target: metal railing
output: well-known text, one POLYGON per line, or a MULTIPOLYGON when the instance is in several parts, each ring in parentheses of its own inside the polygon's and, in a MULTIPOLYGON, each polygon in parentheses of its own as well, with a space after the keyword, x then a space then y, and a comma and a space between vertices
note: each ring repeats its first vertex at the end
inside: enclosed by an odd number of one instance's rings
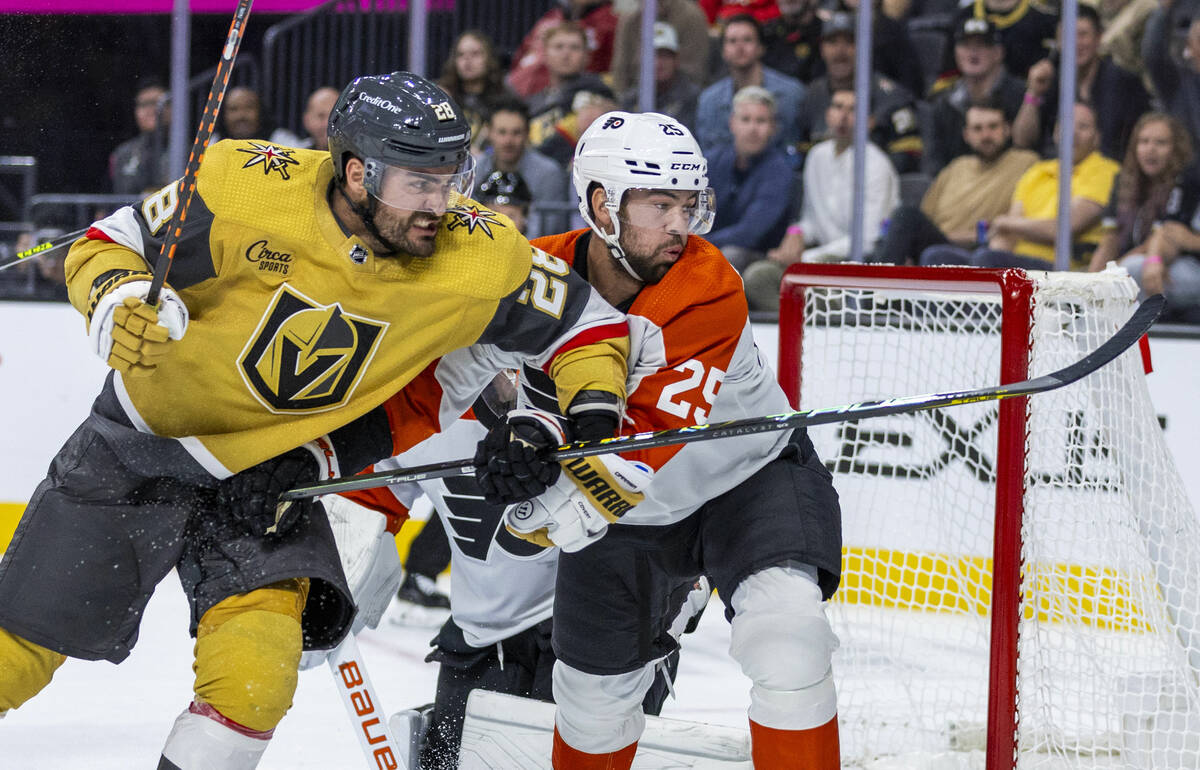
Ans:
MULTIPOLYGON (((263 79, 262 92, 277 123, 302 135, 301 117, 308 95, 318 87, 329 86, 339 89, 356 76, 409 69, 410 17, 407 0, 332 0, 271 26, 264 34, 262 51, 263 79)), ((455 0, 417 0, 428 4, 424 24, 425 32, 417 49, 425 52, 420 74, 437 79, 455 37, 466 29, 485 29, 502 57, 511 54, 537 19, 556 4, 553 0, 455 0)))

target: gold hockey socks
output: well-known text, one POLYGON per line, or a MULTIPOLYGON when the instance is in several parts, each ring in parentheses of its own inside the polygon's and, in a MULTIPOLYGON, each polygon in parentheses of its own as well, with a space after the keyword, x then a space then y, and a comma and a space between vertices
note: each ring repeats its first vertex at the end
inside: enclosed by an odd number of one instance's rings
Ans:
POLYGON ((836 770, 841 767, 838 723, 836 715, 829 722, 815 728, 804 730, 781 730, 763 726, 751 720, 750 724, 752 761, 756 770, 786 770, 790 768, 803 768, 807 770, 836 770))
POLYGON ((226 718, 250 730, 269 731, 277 725, 291 705, 298 678, 298 667, 302 646, 301 617, 309 589, 308 579, 290 579, 223 600, 206 612, 199 624, 195 649, 195 691, 197 702, 210 705, 226 718))
POLYGON ((554 731, 552 757, 552 765, 555 770, 627 770, 631 767, 637 748, 637 742, 616 751, 597 754, 583 752, 569 746, 560 735, 556 727, 554 731))
POLYGON ((50 682, 54 673, 66 659, 64 655, 57 653, 25 640, 0 627, 0 714, 16 708, 34 696, 50 682))

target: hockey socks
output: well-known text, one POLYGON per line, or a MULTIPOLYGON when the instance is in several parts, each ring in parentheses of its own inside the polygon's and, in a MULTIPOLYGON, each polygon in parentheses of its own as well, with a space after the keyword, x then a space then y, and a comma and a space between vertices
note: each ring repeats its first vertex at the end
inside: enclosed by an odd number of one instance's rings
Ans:
POLYGON ((219 767, 223 770, 254 770, 268 745, 274 730, 259 731, 252 730, 225 717, 209 704, 193 702, 176 720, 164 747, 157 770, 200 770, 219 767))
MULTIPOLYGON (((815 728, 803 730, 783 730, 763 726, 753 721, 749 721, 751 737, 751 752, 754 769, 759 770, 786 770, 792 768, 802 768, 806 770, 837 770, 840 766, 840 752, 838 722, 836 715, 828 722, 815 728)), ((555 746, 557 752, 557 740, 555 746)))
POLYGON ((627 770, 631 767, 637 748, 637 741, 617 751, 594 754, 586 753, 573 748, 566 743, 555 727, 552 757, 552 765, 555 770, 627 770))
POLYGON ((54 673, 65 660, 65 656, 47 649, 0 628, 0 716, 30 699, 49 683, 54 673))

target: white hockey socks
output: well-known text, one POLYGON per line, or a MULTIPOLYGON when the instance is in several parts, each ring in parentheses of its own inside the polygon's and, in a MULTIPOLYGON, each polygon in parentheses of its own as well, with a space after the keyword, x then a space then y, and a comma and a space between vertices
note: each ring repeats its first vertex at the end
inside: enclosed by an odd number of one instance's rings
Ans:
POLYGON ((207 704, 193 702, 176 720, 164 747, 158 770, 254 770, 266 749, 273 731, 253 731, 229 720, 207 704))

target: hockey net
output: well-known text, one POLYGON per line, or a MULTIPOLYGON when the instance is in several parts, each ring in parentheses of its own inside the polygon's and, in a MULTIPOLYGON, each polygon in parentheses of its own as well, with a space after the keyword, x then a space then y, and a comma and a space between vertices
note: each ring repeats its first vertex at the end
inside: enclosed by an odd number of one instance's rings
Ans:
MULTIPOLYGON (((828 611, 842 645, 835 657, 844 766, 879 768, 1199 768, 1200 758, 1200 526, 1167 449, 1147 389, 1142 358, 1136 348, 1082 382, 1037 396, 817 427, 810 433, 842 497, 844 544, 842 584, 828 611)), ((884 397, 963 389, 1026 379, 1072 364, 1109 337, 1132 314, 1137 287, 1120 269, 1092 275, 950 268, 797 265, 784 278, 780 323, 780 380, 795 405, 808 409, 884 397)))

